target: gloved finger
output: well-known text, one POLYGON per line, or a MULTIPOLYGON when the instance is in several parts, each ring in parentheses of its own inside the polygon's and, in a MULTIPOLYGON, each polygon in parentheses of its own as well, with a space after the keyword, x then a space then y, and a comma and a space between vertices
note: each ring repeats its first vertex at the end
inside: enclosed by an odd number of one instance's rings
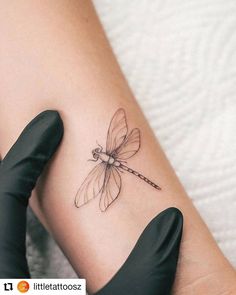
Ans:
POLYGON ((119 294, 128 295, 169 295, 174 281, 179 253, 180 243, 182 235, 183 221, 182 213, 176 208, 168 208, 151 220, 142 233, 133 249, 124 264, 107 284, 93 295, 121 295, 119 294))
POLYGON ((0 164, 0 278, 10 278, 29 277, 29 273, 26 258, 25 242, 26 222, 26 211, 29 198, 38 178, 44 167, 55 151, 59 144, 63 135, 63 123, 57 111, 44 111, 34 118, 25 128, 15 143, 0 164))
POLYGON ((57 111, 44 111, 35 117, 24 129, 15 143, 2 161, 0 167, 0 194, 10 191, 11 195, 18 199, 18 200, 27 204, 27 201, 35 185, 38 178, 47 162, 51 157, 55 151, 63 135, 63 123, 57 111))

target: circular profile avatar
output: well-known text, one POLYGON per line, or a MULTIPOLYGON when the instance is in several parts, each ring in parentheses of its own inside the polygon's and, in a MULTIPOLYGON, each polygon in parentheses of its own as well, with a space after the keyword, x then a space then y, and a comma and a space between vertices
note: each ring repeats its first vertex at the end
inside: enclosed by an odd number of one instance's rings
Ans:
POLYGON ((22 293, 24 293, 28 292, 28 291, 30 287, 29 283, 26 281, 20 281, 17 286, 18 291, 22 293))

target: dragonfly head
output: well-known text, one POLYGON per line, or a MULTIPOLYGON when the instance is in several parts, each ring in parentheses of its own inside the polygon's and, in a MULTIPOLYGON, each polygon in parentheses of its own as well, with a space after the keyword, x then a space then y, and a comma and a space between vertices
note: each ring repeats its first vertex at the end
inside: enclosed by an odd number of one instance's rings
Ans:
POLYGON ((99 155, 101 152, 102 151, 101 148, 96 148, 92 150, 92 154, 94 159, 97 160, 99 159, 99 155))

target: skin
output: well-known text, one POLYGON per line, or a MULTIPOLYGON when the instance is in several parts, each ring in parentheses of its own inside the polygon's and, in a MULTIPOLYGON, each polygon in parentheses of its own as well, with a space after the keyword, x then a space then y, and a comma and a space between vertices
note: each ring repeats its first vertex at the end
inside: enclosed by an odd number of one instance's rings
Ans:
POLYGON ((0 36, 1 40, 0 55, 0 105, 0 152, 3 157, 26 124, 41 111, 47 109, 55 109, 59 111, 63 119, 65 131, 62 144, 41 178, 31 200, 31 206, 41 221, 56 239, 78 274, 87 279, 88 290, 93 293, 103 286, 117 271, 126 259, 144 228, 151 219, 164 209, 171 206, 179 207, 184 216, 184 229, 178 270, 173 294, 234 294, 236 290, 236 276, 235 271, 220 251, 212 236, 181 185, 144 117, 124 77, 121 72, 90 1, 80 0, 47 0, 43 1, 13 0, 1 1, 0 20, 0 36), (99 197, 80 209, 74 207, 74 198, 81 183, 95 164, 86 160, 92 157, 91 150, 97 147, 96 140, 104 147, 110 119, 117 109, 123 107, 126 112, 129 129, 136 128, 141 129, 141 150, 128 161, 130 167, 156 182, 163 188, 161 192, 157 191, 129 173, 122 174, 122 190, 119 199, 104 213, 99 210, 99 197))

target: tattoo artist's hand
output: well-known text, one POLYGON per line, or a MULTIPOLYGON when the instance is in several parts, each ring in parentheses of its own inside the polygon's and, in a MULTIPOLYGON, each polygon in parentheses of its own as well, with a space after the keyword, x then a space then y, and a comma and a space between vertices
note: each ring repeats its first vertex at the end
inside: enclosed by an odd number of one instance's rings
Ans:
POLYGON ((175 208, 168 208, 156 216, 147 226, 142 233, 128 258, 119 270, 107 284, 93 295, 167 295, 171 294, 172 286, 174 282, 181 238, 182 234, 183 221, 183 217, 180 211, 175 208))
MULTIPOLYGON (((1 163, 0 168, 0 278, 25 278, 30 276, 27 263, 25 245, 26 217, 26 210, 29 198, 37 180, 47 162, 53 154, 59 144, 63 134, 63 124, 57 112, 53 111, 47 111, 40 114, 27 126, 1 163)), ((175 208, 168 208, 155 217, 147 226, 141 235, 128 258, 121 268, 115 275, 96 295, 116 295, 120 294, 129 295, 169 295, 174 281, 182 232, 183 221, 181 212, 175 208)))
POLYGON ((34 118, 26 127, 10 150, 0 164, 0 278, 23 278, 30 277, 26 256, 25 240, 26 232, 26 211, 28 204, 28 200, 39 176, 44 167, 55 151, 59 144, 63 135, 63 124, 59 114, 55 111, 44 111, 34 118))

